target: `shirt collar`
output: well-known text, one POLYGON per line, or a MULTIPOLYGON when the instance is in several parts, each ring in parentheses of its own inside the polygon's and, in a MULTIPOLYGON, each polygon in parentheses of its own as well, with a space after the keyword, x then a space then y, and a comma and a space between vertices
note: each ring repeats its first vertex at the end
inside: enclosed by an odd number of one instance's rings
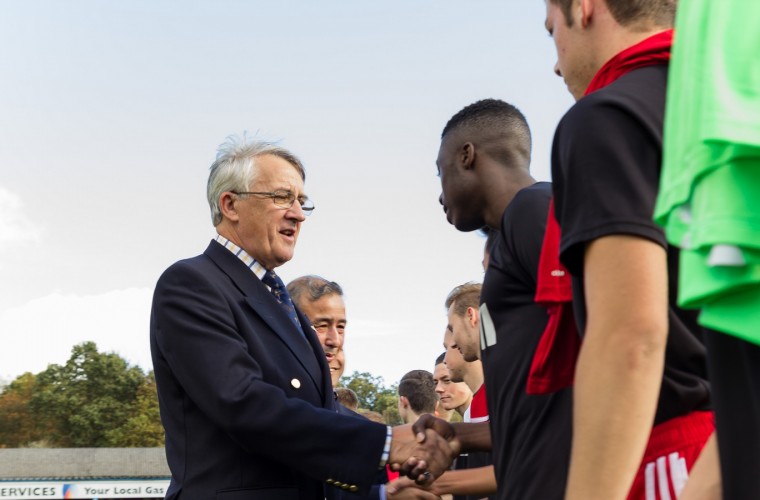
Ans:
POLYGON ((215 240, 217 242, 236 256, 260 279, 268 271, 243 249, 218 233, 215 240))

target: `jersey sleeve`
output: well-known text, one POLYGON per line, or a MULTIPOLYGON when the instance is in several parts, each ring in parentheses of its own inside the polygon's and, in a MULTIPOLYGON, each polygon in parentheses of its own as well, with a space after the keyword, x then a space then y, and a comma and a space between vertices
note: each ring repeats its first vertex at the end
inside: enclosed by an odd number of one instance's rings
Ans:
POLYGON ((653 209, 657 192, 661 157, 661 133, 651 127, 629 107, 617 102, 594 99, 592 95, 577 104, 562 120, 555 136, 552 154, 556 215, 562 231, 560 252, 562 262, 574 275, 580 273, 585 245, 603 236, 626 234, 649 239, 665 247, 666 243, 662 230, 652 221, 653 209))
POLYGON ((531 285, 530 289, 535 290, 540 256, 549 204, 551 197, 551 190, 547 184, 545 188, 535 185, 519 192, 510 205, 502 220, 502 236, 510 249, 510 264, 518 266, 524 281, 531 285))

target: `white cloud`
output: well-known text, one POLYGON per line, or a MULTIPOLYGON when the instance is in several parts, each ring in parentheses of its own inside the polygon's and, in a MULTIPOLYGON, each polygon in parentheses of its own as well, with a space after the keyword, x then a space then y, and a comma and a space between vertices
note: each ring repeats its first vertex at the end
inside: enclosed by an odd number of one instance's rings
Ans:
POLYGON ((28 242, 35 242, 40 240, 41 234, 40 228, 27 218, 23 211, 23 204, 18 196, 6 189, 0 186, 0 251, 14 244, 28 242))
POLYGON ((137 364, 146 371, 152 368, 149 344, 149 320, 152 290, 132 288, 97 295, 83 296, 55 293, 0 312, 0 379, 12 379, 25 372, 37 373, 45 369, 49 363, 62 364, 69 358, 72 346, 85 341, 95 341, 99 351, 116 352, 132 364, 137 364))

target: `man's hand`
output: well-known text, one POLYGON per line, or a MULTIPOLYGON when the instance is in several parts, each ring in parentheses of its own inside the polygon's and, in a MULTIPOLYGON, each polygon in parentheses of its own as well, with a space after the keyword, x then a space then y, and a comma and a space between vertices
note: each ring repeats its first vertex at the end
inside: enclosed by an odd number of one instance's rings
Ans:
POLYGON ((435 424, 429 428, 422 428, 420 432, 415 433, 410 425, 405 425, 394 427, 392 437, 389 461, 393 469, 399 469, 420 484, 427 484, 447 470, 455 457, 459 454, 460 446, 453 429, 446 429, 439 424, 435 424), (440 436, 434 429, 440 429, 444 437, 440 436))
POLYGON ((437 418, 430 414, 423 414, 412 426, 414 434, 423 433, 425 429, 431 429, 448 441, 456 438, 460 446, 459 452, 491 452, 492 448, 490 428, 490 422, 467 423, 461 422, 452 424, 444 420, 437 418))
MULTIPOLYGON (((479 498, 497 494, 497 485, 493 465, 457 470, 449 470, 445 472, 433 482, 421 487, 434 494, 440 496, 451 494, 459 496, 467 496, 479 498)), ((400 477, 386 484, 386 492, 388 497, 397 498, 398 494, 404 490, 410 488, 415 489, 420 487, 414 480, 407 477, 400 477)))
POLYGON ((448 422, 442 419, 435 417, 430 414, 422 414, 416 422, 412 425, 412 429, 415 434, 424 433, 425 429, 430 429, 436 432, 440 436, 449 441, 456 437, 456 433, 454 427, 448 422))
POLYGON ((409 478, 405 477, 401 477, 386 484, 386 496, 388 499, 401 500, 413 499, 428 500, 440 500, 441 496, 434 492, 428 490, 422 486, 417 486, 415 482, 409 478))
POLYGON ((396 499, 403 498, 404 491, 413 490, 420 490, 425 491, 437 498, 439 497, 440 493, 435 490, 435 482, 424 485, 419 485, 412 479, 401 475, 400 477, 386 484, 386 493, 387 497, 396 499))

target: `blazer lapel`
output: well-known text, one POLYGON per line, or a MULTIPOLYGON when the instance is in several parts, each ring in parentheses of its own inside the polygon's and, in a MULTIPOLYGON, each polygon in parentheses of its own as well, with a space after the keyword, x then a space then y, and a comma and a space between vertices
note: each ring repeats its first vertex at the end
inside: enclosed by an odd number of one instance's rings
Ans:
POLYGON ((245 300, 249 305, 272 329, 283 341, 310 375, 314 383, 322 393, 321 370, 317 356, 317 352, 323 352, 320 346, 319 351, 315 351, 285 312, 265 287, 259 297, 248 295, 245 300))
MULTIPOLYGON (((324 395, 324 377, 325 369, 330 374, 323 356, 319 356, 323 351, 318 342, 316 351, 310 338, 316 335, 311 332, 301 332, 266 287, 241 260, 216 242, 212 240, 209 246, 204 253, 216 263, 232 280, 245 296, 246 302, 256 314, 262 318, 287 346, 310 376, 317 389, 324 395)), ((299 321, 308 328, 310 324, 299 312, 299 321)))
MULTIPOLYGON (((325 356, 321 355, 318 358, 322 373, 322 384, 324 397, 323 406, 331 409, 334 405, 333 390, 330 369, 325 356)), ((314 352, 322 354, 324 352, 315 330, 311 326, 311 322, 296 306, 296 310, 305 335, 314 352)))

